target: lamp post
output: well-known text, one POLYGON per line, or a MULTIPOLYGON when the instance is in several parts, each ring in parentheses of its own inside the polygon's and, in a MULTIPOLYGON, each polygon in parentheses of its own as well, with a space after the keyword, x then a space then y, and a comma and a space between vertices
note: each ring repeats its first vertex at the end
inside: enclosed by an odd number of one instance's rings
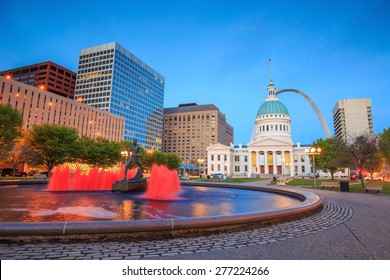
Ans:
POLYGON ((197 159, 198 164, 199 168, 199 178, 201 178, 201 165, 204 161, 204 159, 197 159))
POLYGON ((310 147, 310 149, 305 149, 305 151, 309 156, 312 155, 313 161, 313 168, 314 188, 316 188, 316 170, 315 159, 315 155, 320 155, 322 151, 323 150, 319 147, 310 147))

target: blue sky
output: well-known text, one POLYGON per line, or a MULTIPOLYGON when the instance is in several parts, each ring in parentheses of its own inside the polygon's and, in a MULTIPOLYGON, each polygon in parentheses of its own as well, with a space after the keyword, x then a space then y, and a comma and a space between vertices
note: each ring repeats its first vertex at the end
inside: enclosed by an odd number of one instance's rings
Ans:
MULTIPOLYGON (((215 104, 227 117, 228 122, 235 127, 235 144, 249 142, 257 111, 267 95, 270 72, 265 60, 272 59, 273 77, 277 89, 294 88, 307 94, 318 104, 333 134, 332 110, 338 99, 371 98, 375 133, 379 133, 390 126, 390 15, 390 2, 386 0, 356 1, 245 1, 212 1, 146 1, 0 1, 0 23, 2 27, 0 50, 0 70, 51 60, 76 72, 80 49, 116 41, 163 75, 166 80, 164 107, 174 107, 181 103, 215 104)), ((293 142, 310 143, 316 139, 325 137, 314 111, 302 97, 292 93, 284 93, 279 97, 289 110, 292 121, 293 142)))

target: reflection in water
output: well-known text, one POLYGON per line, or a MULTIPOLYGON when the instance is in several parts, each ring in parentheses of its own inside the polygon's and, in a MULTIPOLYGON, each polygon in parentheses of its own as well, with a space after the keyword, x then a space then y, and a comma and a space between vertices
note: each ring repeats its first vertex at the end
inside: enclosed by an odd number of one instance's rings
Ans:
POLYGON ((70 221, 140 220, 149 219, 164 219, 184 217, 200 217, 255 212, 296 206, 302 204, 299 200, 286 196, 263 192, 225 188, 187 187, 182 188, 181 200, 170 201, 150 200, 140 199, 141 192, 129 193, 115 193, 103 191, 47 192, 44 186, 36 185, 31 185, 14 188, 0 188, 0 222, 12 221, 29 222, 70 221))
POLYGON ((197 203, 196 202, 192 204, 192 216, 195 217, 213 216, 222 215, 229 215, 233 213, 234 213, 232 207, 233 207, 231 203, 222 203, 218 204, 218 208, 211 204, 199 203, 197 203))
POLYGON ((63 207, 53 210, 45 210, 45 209, 38 211, 30 211, 32 216, 49 216, 57 214, 68 214, 77 215, 85 217, 104 219, 113 219, 118 215, 110 211, 105 210, 104 208, 91 206, 89 207, 75 206, 77 207, 63 207))

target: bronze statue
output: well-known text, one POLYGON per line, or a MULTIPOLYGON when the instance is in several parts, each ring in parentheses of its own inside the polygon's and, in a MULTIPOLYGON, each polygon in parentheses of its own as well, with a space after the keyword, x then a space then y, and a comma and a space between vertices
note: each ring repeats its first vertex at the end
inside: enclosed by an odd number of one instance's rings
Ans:
POLYGON ((129 154, 130 156, 125 165, 124 176, 122 180, 126 180, 126 176, 129 168, 130 168, 133 163, 135 163, 137 164, 139 168, 136 173, 133 179, 132 177, 132 181, 133 180, 141 179, 144 169, 145 169, 141 161, 141 150, 139 146, 137 145, 137 141, 135 138, 133 141, 133 146, 131 146, 129 150, 129 154))

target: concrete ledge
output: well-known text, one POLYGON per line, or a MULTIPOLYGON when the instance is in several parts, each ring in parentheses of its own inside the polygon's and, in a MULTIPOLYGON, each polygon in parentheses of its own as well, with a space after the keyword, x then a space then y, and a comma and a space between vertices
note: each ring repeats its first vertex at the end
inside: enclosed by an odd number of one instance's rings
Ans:
POLYGON ((108 237, 107 236, 121 237, 144 236, 150 238, 158 238, 164 235, 175 235, 185 232, 219 231, 254 224, 263 224, 274 223, 283 220, 290 220, 299 218, 317 211, 322 208, 322 199, 317 195, 313 193, 301 191, 293 191, 278 187, 258 187, 242 185, 215 183, 181 182, 182 186, 200 186, 244 189, 276 193, 291 196, 301 200, 302 204, 298 206, 289 208, 259 212, 246 213, 227 216, 213 216, 197 218, 186 218, 151 220, 115 221, 79 222, 33 222, 29 223, 23 222, 8 222, 0 223, 0 240, 46 239, 72 239, 89 238, 92 236, 108 237))

